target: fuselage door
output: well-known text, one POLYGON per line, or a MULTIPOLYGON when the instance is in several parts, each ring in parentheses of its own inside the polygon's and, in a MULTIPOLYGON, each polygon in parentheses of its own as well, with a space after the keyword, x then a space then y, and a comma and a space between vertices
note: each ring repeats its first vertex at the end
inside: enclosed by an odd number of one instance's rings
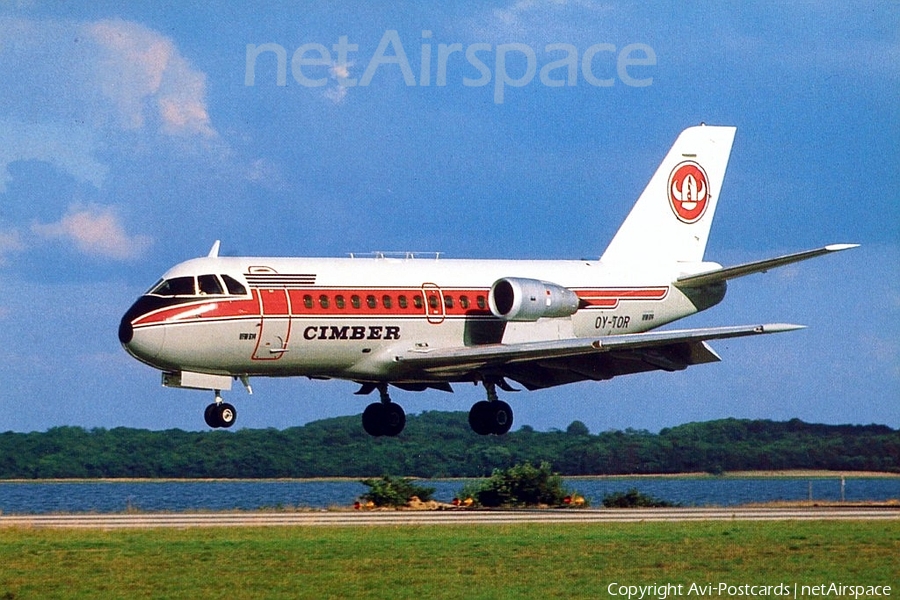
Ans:
POLYGON ((442 324, 446 317, 446 309, 442 291, 438 285, 431 283, 422 283, 422 291, 427 320, 432 324, 442 324))
MULTIPOLYGON (((257 339, 257 344, 251 357, 255 360, 280 360, 288 350, 288 343, 291 329, 290 308, 290 298, 285 288, 271 287, 259 287, 254 290, 258 300, 260 313, 259 332, 257 339)), ((266 269, 264 267, 255 267, 250 270, 266 269)))

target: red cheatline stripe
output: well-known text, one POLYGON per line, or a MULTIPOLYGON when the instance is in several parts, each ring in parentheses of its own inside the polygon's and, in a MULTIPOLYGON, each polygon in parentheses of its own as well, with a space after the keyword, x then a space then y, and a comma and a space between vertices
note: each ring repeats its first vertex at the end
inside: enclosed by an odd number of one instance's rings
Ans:
MULTIPOLYGON (((418 288, 396 289, 335 289, 310 288, 288 291, 293 316, 345 316, 362 315, 385 316, 425 316, 429 298, 422 298, 422 290, 418 288), (402 295, 406 297, 407 305, 405 309, 400 307, 398 298, 402 295), (353 307, 352 298, 355 294, 361 299, 359 308, 353 307), (375 308, 368 306, 368 296, 375 296, 375 308), (328 297, 328 307, 322 307, 320 296, 328 297), (344 304, 343 309, 337 306, 337 297, 342 295, 344 304), (312 306, 308 307, 304 301, 307 294, 313 300, 312 306), (390 296, 390 308, 384 306, 384 296, 390 296), (423 305, 418 307, 413 303, 416 298, 423 300, 423 305)), ((268 291, 284 294, 283 287, 272 290, 252 289, 250 299, 211 298, 165 308, 136 319, 135 326, 146 325, 175 320, 206 320, 226 318, 259 316, 259 293, 268 291)), ((650 288, 615 288, 574 290, 590 307, 605 308, 615 308, 621 300, 662 300, 668 293, 668 287, 650 288)), ((446 316, 489 316, 489 310, 478 305, 477 299, 480 295, 486 300, 488 290, 484 289, 457 289, 441 290, 442 295, 452 297, 452 307, 444 300, 446 316), (469 305, 464 308, 460 300, 465 296, 469 305)), ((279 302, 281 316, 287 316, 287 303, 282 298, 279 302)), ((426 290, 427 297, 433 290, 426 290)))

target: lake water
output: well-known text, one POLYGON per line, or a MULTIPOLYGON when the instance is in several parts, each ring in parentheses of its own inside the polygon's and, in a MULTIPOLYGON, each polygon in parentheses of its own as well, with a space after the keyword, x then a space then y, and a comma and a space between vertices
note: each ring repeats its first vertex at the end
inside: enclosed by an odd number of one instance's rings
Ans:
MULTIPOLYGON (((134 509, 144 511, 253 510, 269 508, 311 508, 348 507, 369 488, 356 481, 268 481, 249 481, 0 482, 0 511, 4 514, 29 514, 83 512, 114 513, 134 509)), ((815 500, 840 501, 841 497, 841 478, 588 478, 566 479, 566 487, 585 496, 593 506, 600 506, 604 495, 634 488, 645 494, 687 506, 728 506, 759 502, 808 500, 810 496, 815 500)), ((900 498, 900 478, 849 478, 845 479, 844 498, 848 501, 881 501, 900 498)), ((466 482, 456 480, 417 481, 417 483, 436 488, 435 500, 450 502, 466 482)))

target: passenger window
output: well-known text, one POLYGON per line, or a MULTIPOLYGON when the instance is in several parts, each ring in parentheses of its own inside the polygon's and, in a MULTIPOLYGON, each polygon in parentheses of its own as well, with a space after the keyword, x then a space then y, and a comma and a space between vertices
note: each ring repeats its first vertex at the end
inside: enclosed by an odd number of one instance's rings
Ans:
POLYGON ((351 304, 354 309, 360 309, 361 307, 361 300, 359 295, 352 295, 351 298, 351 304))
POLYGON ((398 298, 398 304, 399 308, 403 309, 407 309, 408 307, 408 301, 406 296, 401 294, 398 298))
POLYGON ((240 282, 226 274, 221 275, 229 294, 234 295, 247 295, 246 289, 240 282))
POLYGON ((198 281, 199 293, 202 295, 224 295, 224 290, 216 275, 208 274, 198 276, 198 281))
POLYGON ((477 304, 478 308, 482 310, 486 309, 486 301, 484 296, 483 295, 479 295, 478 297, 477 295, 477 304))
POLYGON ((374 309, 377 307, 377 300, 375 296, 373 295, 368 295, 366 299, 366 303, 369 309, 374 309))
POLYGON ((336 308, 340 309, 344 309, 345 307, 345 299, 343 295, 337 295, 335 298, 335 302, 336 308))
POLYGON ((329 308, 329 304, 330 304, 328 295, 323 294, 319 296, 319 303, 321 307, 321 308, 325 309, 329 308))
POLYGON ((459 300, 460 306, 463 309, 468 309, 469 307, 469 300, 467 296, 466 295, 462 295, 459 300))
POLYGON ((309 294, 307 294, 303 296, 303 301, 304 307, 308 309, 312 309, 314 305, 314 301, 312 296, 309 294))
POLYGON ((424 305, 422 296, 417 295, 413 297, 413 303, 415 308, 418 309, 422 309, 424 305))
POLYGON ((382 296, 382 305, 383 305, 385 309, 391 309, 392 307, 392 297, 386 294, 382 296))
POLYGON ((444 295, 444 300, 445 308, 448 309, 452 309, 454 304, 453 297, 448 295, 444 295))

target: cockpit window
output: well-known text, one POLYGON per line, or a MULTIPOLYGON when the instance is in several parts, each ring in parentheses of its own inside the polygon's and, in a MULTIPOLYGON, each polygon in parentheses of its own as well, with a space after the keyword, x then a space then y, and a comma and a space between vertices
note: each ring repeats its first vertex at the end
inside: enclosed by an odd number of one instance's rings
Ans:
POLYGON ((162 296, 192 296, 196 295, 193 277, 177 277, 175 278, 163 280, 156 285, 148 294, 162 296))
POLYGON ((228 290, 228 293, 232 295, 246 295, 246 290, 244 286, 239 282, 225 273, 220 277, 222 277, 228 290))
POLYGON ((198 287, 201 295, 224 295, 224 290, 216 275, 209 274, 207 275, 202 275, 198 276, 198 287))
POLYGON ((234 295, 247 295, 245 286, 232 277, 226 275, 204 274, 196 278, 188 276, 159 280, 146 294, 166 297, 179 296, 194 296, 223 295, 227 294, 234 295))
POLYGON ((156 289, 165 281, 162 279, 160 279, 155 283, 146 291, 144 295, 156 294, 156 289))

